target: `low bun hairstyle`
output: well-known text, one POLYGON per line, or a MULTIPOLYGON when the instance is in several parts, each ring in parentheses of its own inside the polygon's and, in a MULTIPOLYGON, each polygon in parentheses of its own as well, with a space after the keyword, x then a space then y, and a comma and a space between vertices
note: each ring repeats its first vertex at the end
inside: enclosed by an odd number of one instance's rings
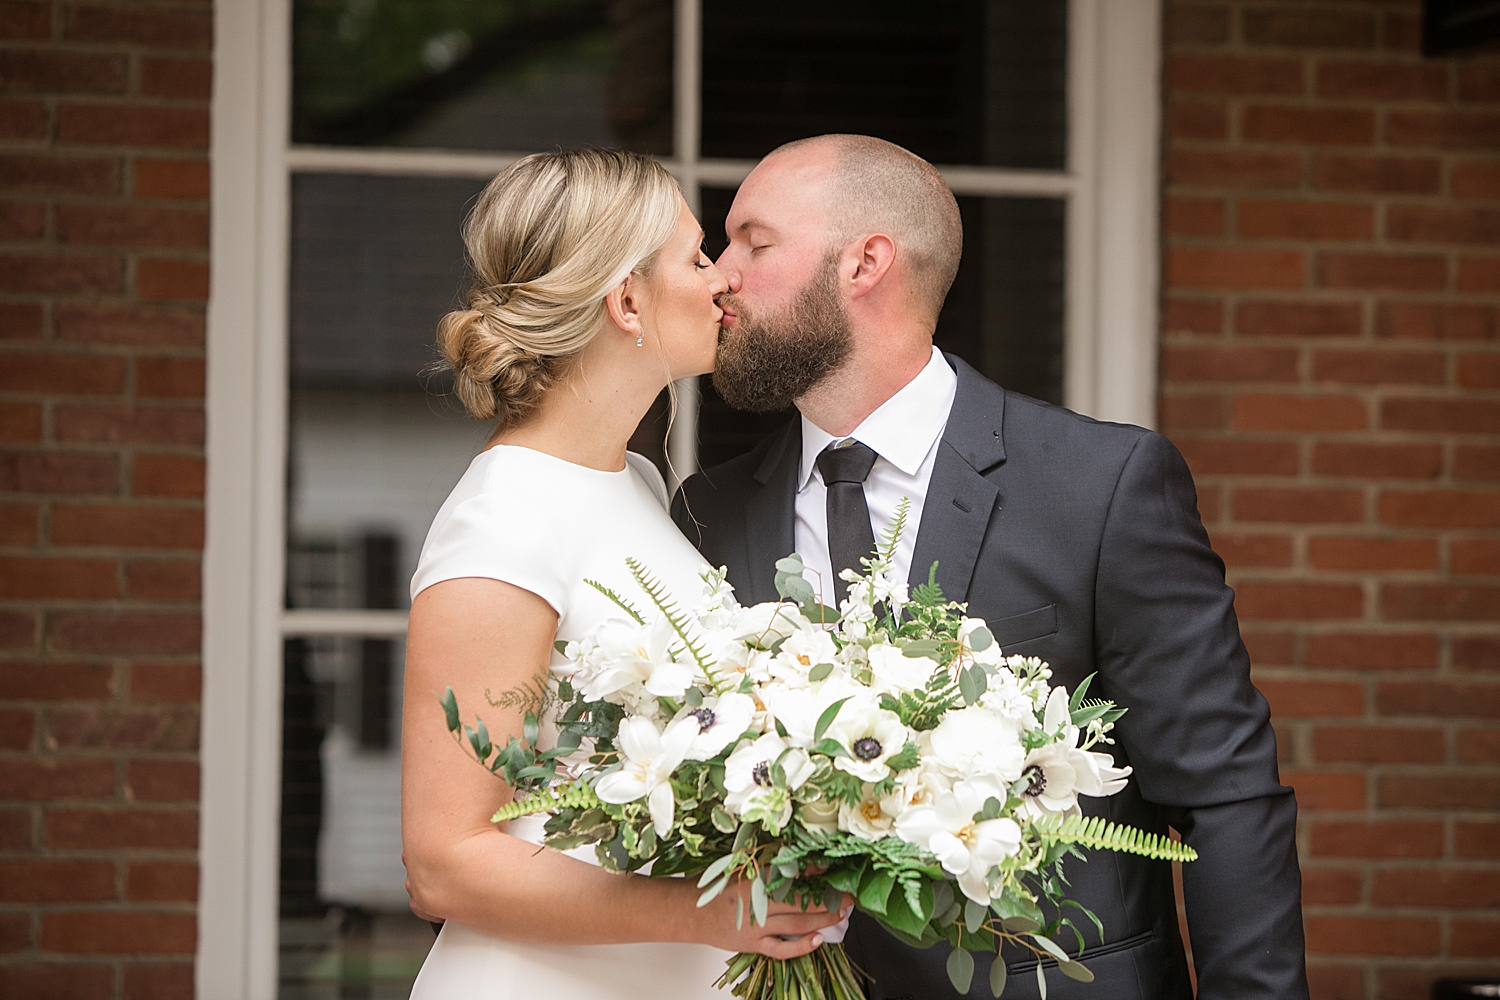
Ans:
POLYGON ((466 308, 447 313, 438 323, 437 346, 454 374, 454 391, 471 416, 509 426, 523 421, 605 324, 607 293, 632 274, 650 277, 659 253, 675 230, 681 209, 676 181, 660 164, 644 156, 620 150, 580 149, 529 155, 506 168, 485 187, 462 230, 474 282, 465 297, 466 308))

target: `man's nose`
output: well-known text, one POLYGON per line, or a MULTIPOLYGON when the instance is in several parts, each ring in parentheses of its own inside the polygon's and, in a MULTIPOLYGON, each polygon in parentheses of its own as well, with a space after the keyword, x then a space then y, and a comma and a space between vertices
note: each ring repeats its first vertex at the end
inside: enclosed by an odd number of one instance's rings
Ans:
POLYGON ((731 293, 737 293, 741 285, 741 277, 737 269, 731 264, 730 249, 726 249, 714 264, 723 277, 727 287, 727 291, 731 293))

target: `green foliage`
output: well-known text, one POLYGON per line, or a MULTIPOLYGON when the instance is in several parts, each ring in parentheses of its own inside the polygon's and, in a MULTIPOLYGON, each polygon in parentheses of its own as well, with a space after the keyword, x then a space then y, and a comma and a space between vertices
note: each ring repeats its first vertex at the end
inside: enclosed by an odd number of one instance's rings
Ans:
POLYGON ((956 707, 964 698, 959 686, 943 669, 934 672, 920 692, 902 692, 897 696, 882 693, 880 702, 882 707, 897 714, 904 724, 918 731, 935 729, 948 711, 956 707))
POLYGON ((600 808, 604 806, 590 785, 577 781, 570 781, 557 788, 538 790, 521 799, 514 800, 496 811, 491 818, 492 823, 507 821, 531 815, 563 809, 581 809, 600 808))
POLYGON ((729 690, 719 678, 713 661, 704 650, 694 634, 689 618, 658 579, 648 572, 638 560, 631 557, 625 561, 633 577, 676 633, 686 649, 716 692, 723 693, 729 690))
POLYGON ((1049 815, 1033 821, 1032 830, 1045 842, 1076 844, 1087 848, 1133 854, 1159 860, 1189 862, 1197 859, 1197 852, 1188 846, 1140 829, 1107 821, 1101 817, 1063 816, 1049 815))
POLYGON ((634 606, 612 589, 597 581, 585 578, 584 582, 602 594, 623 610, 639 625, 646 625, 646 620, 634 606))

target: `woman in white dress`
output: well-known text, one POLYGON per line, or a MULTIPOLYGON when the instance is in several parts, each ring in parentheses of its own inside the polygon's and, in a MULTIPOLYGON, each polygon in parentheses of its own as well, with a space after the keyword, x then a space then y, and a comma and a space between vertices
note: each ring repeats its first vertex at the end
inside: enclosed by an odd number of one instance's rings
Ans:
POLYGON ((480 712, 498 743, 521 731, 524 707, 491 705, 486 696, 530 686, 554 659, 553 642, 579 637, 616 609, 584 580, 601 580, 623 594, 634 590, 624 560, 635 555, 685 601, 698 597, 703 560, 670 521, 662 478, 648 461, 626 451, 627 440, 664 385, 711 370, 721 314, 713 299, 727 284, 701 250, 703 234, 668 173, 648 158, 616 151, 580 150, 528 156, 497 176, 480 196, 464 231, 475 279, 464 309, 447 315, 439 328, 439 345, 454 369, 456 393, 474 417, 496 420, 496 431, 436 515, 413 579, 403 725, 403 841, 413 910, 447 920, 412 990, 416 1000, 500 1000, 504 998, 671 1000, 719 996, 712 986, 732 952, 752 951, 786 959, 813 950, 841 914, 774 904, 766 926, 737 926, 731 892, 700 910, 694 881, 611 874, 596 866, 589 849, 566 855, 539 849, 540 818, 495 827, 488 820, 512 790, 466 756, 450 737, 435 693, 451 685, 466 716, 480 712))

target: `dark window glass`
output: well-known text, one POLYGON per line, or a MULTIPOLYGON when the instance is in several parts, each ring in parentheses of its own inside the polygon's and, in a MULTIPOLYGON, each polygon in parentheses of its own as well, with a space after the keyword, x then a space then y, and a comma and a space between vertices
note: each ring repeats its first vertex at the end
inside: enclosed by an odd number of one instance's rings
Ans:
POLYGON ((293 10, 293 75, 292 140, 297 143, 526 151, 590 144, 617 146, 665 156, 672 152, 672 0, 295 0, 293 10))
POLYGON ((751 4, 706 0, 703 5, 702 154, 708 157, 759 158, 781 143, 812 135, 838 132, 872 134, 897 143, 933 162, 1035 169, 1064 169, 1066 156, 1067 0, 876 0, 856 3, 851 0, 764 0, 751 4))
MULTIPOLYGON (((959 197, 964 226, 964 251, 959 271, 939 319, 934 341, 938 347, 957 355, 1006 388, 1055 403, 1062 403, 1065 203, 1059 198, 959 197)), ((722 401, 706 376, 702 383, 699 431, 700 466, 711 467, 748 450, 795 415, 794 409, 775 414, 752 414, 735 411, 722 401)), ((700 207, 710 253, 716 257, 725 247, 724 222, 735 192, 727 189, 703 188, 700 207)))

